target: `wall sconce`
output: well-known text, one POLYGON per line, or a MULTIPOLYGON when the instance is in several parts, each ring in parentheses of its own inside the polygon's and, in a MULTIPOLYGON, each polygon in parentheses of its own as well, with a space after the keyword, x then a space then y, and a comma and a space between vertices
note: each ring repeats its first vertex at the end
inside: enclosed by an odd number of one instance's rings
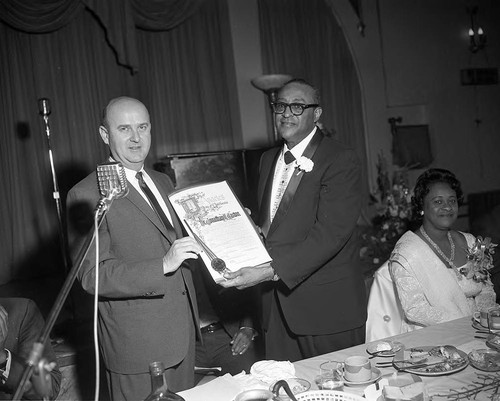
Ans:
POLYGON ((481 50, 485 47, 486 43, 486 35, 481 27, 477 24, 476 17, 478 9, 479 7, 475 6, 471 8, 467 8, 467 12, 470 17, 470 27, 468 32, 469 38, 469 49, 472 53, 476 53, 477 51, 481 50))
MULTIPOLYGON (((254 87, 262 91, 267 95, 270 108, 272 117, 273 115, 272 103, 276 100, 276 95, 278 90, 287 82, 292 79, 292 76, 283 74, 271 74, 269 75, 263 75, 252 79, 251 82, 254 87)), ((273 119, 271 119, 273 128, 273 134, 275 143, 279 140, 277 131, 273 119)))

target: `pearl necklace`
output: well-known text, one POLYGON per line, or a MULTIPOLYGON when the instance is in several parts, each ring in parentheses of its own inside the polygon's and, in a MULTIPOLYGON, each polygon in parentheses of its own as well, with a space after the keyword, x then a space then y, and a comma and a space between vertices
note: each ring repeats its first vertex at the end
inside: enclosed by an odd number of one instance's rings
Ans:
POLYGON ((424 226, 420 226, 420 231, 421 233, 424 237, 437 252, 448 264, 451 268, 455 269, 455 271, 459 271, 457 267, 453 262, 455 255, 455 245, 451 235, 450 231, 447 232, 447 237, 450 244, 451 251, 450 258, 448 258, 435 242, 430 238, 423 227, 424 226))

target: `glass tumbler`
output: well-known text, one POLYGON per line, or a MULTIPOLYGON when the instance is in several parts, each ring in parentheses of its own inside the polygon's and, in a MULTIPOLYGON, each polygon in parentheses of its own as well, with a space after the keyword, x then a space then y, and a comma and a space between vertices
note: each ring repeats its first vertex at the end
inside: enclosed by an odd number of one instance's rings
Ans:
POLYGON ((343 363, 335 361, 328 361, 320 364, 320 372, 315 381, 318 388, 324 390, 332 390, 343 391, 344 387, 343 370, 343 363))

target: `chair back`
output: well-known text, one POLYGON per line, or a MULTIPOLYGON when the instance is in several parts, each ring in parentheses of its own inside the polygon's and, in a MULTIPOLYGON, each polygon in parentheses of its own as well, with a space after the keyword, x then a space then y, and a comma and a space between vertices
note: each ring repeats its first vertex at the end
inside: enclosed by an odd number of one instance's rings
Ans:
POLYGON ((374 274, 374 279, 370 291, 367 309, 368 316, 366 324, 366 342, 372 342, 387 337, 393 336, 404 332, 404 313, 397 295, 396 288, 389 271, 389 261, 386 261, 374 274))

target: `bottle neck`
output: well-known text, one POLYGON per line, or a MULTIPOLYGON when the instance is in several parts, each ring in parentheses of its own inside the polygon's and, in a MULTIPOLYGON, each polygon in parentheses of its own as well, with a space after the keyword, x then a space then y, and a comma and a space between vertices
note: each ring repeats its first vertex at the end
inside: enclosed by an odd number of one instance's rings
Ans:
POLYGON ((153 392, 154 392, 160 389, 165 390, 167 389, 167 383, 166 378, 164 373, 162 372, 163 373, 159 373, 151 375, 151 387, 153 392))

